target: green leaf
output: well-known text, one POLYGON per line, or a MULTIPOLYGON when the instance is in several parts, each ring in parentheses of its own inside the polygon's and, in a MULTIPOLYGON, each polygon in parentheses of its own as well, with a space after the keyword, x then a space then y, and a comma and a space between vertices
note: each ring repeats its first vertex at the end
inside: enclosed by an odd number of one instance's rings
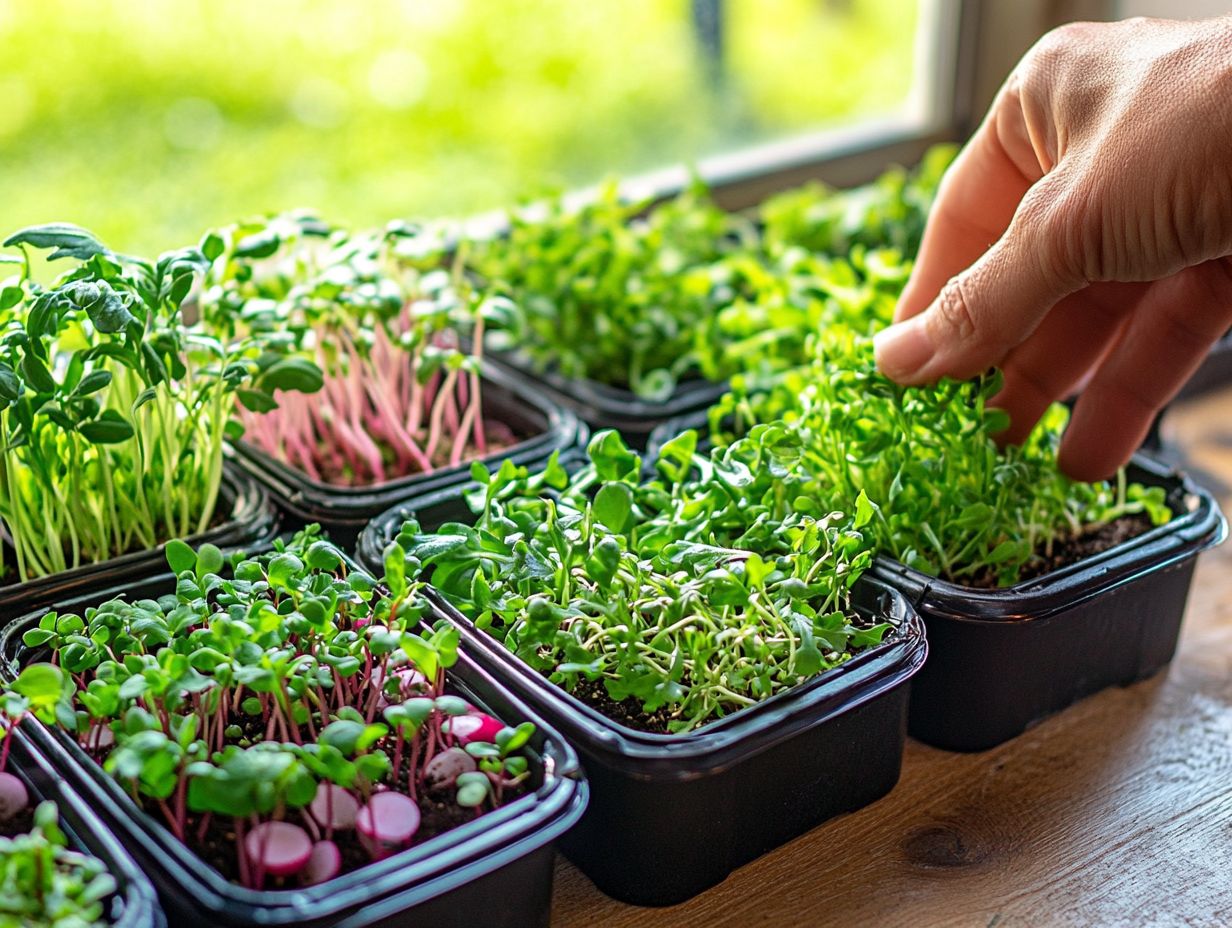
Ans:
POLYGON ((303 393, 314 393, 320 390, 323 384, 323 374, 316 364, 304 358, 286 358, 278 361, 265 371, 259 380, 259 386, 264 390, 271 392, 276 389, 287 391, 297 391, 303 393))
POLYGON ((45 364, 34 353, 25 353, 21 363, 23 375, 28 383, 39 393, 55 393, 57 386, 56 382, 52 377, 45 364))
POLYGON ((73 390, 73 394, 77 396, 87 396, 108 387, 112 381, 112 375, 108 370, 96 369, 85 375, 73 390))
POLYGON ((84 261, 96 255, 110 253, 93 234, 78 226, 67 223, 52 223, 43 225, 28 227, 13 234, 4 241, 5 247, 23 244, 42 249, 55 248, 54 252, 49 256, 49 260, 71 257, 84 261))
POLYGON ((212 573, 216 574, 220 573, 224 565, 224 558, 222 552, 215 544, 205 543, 198 547, 196 558, 196 573, 199 580, 207 574, 212 573))
POLYGON ((587 453, 594 465, 596 474, 601 481, 636 481, 640 468, 641 459, 637 454, 629 450, 619 432, 609 429, 595 433, 587 447, 587 453))
POLYGON ((194 571, 197 563, 197 554, 191 547, 183 541, 178 539, 173 539, 166 543, 164 552, 167 562, 173 573, 178 575, 186 571, 194 571))
POLYGON ((633 492, 627 483, 605 483, 597 494, 592 506, 595 517, 604 525, 614 532, 620 533, 624 531, 631 517, 633 508, 633 492))
POLYGON ((243 406, 254 413, 267 413, 279 407, 276 401, 269 393, 251 389, 237 389, 236 395, 243 406))
POLYGON ((93 444, 114 444, 123 442, 132 438, 135 433, 131 424, 117 415, 116 417, 100 418, 91 422, 82 423, 78 427, 79 433, 93 444))

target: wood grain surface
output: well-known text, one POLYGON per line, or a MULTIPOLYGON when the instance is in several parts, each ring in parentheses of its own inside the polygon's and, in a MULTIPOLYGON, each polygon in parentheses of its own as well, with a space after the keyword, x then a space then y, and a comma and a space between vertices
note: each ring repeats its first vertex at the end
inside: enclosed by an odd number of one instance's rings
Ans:
MULTIPOLYGON (((634 908, 606 898, 568 862, 558 862, 552 925, 561 928, 683 926, 913 926, 1232 926, 1232 546, 1231 542, 1201 557, 1177 656, 1169 668, 1147 682, 1094 695, 992 751, 973 755, 950 754, 909 741, 900 784, 888 797, 861 811, 833 821, 742 868, 720 885, 683 905, 665 909, 634 908)), ((1191 401, 1171 411, 1165 425, 1171 451, 1232 509, 1232 390, 1191 401)))

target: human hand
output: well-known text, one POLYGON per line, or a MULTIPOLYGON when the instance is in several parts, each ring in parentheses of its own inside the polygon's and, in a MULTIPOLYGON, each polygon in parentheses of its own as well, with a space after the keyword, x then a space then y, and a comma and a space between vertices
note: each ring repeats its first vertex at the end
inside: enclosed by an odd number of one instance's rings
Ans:
POLYGON ((1196 369, 1213 343, 1232 322, 1232 17, 1192 23, 1139 19, 1110 24, 1073 24, 1049 33, 1027 54, 1005 84, 984 122, 943 179, 924 237, 916 267, 896 309, 895 324, 875 337, 880 370, 903 384, 925 383, 943 376, 970 377, 996 364, 1004 370, 1005 386, 995 401, 1012 419, 1004 439, 1021 442, 1051 403, 1082 388, 1060 451, 1059 465, 1075 479, 1105 478, 1126 462, 1144 438, 1154 417, 1196 369))

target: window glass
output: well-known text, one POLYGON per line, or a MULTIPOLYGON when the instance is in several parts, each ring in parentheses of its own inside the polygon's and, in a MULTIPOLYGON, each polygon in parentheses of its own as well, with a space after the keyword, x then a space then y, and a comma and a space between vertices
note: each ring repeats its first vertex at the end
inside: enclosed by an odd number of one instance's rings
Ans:
POLYGON ((0 0, 0 165, 5 181, 0 230, 53 219, 80 222, 120 249, 158 249, 195 239, 205 227, 251 213, 309 205, 344 223, 371 224, 396 216, 468 212, 505 205, 518 197, 699 158, 729 149, 896 112, 911 98, 919 0, 300 0, 0 0))

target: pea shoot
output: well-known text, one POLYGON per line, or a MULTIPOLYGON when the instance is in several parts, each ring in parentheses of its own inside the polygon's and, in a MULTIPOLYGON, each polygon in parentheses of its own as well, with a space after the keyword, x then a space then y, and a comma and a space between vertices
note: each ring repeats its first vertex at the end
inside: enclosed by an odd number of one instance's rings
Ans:
MULTIPOLYGON (((11 543, 18 579, 45 576, 204 531, 212 524, 220 492, 225 439, 236 429, 232 417, 237 398, 271 405, 273 390, 316 390, 321 382, 313 364, 280 354, 278 340, 259 333, 225 341, 186 323, 180 310, 208 264, 210 248, 184 248, 151 261, 115 254, 86 231, 65 224, 26 229, 5 240, 18 271, 0 289, 0 519, 11 543), (31 278, 29 249, 52 249, 51 260, 74 259, 75 266, 46 287, 31 278)), ((0 573, 11 567, 0 547, 0 573)))

